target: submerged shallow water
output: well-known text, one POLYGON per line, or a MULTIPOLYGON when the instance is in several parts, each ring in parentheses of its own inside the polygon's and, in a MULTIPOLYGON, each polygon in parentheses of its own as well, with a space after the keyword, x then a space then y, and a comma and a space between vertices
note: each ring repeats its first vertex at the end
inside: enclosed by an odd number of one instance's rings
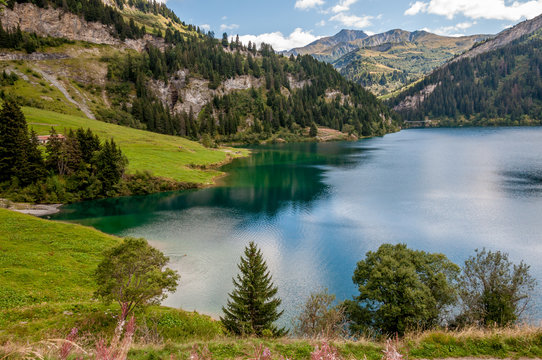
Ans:
MULTIPOLYGON (((285 311, 284 325, 297 313, 298 307, 312 291, 327 288, 341 300, 353 296, 357 291, 351 280, 356 263, 370 250, 376 250, 381 243, 407 243, 411 248, 443 253, 460 265, 475 249, 484 247, 509 252, 513 261, 524 260, 532 266, 532 274, 542 280, 542 128, 468 128, 411 130, 356 142, 285 144, 255 147, 252 157, 236 160, 222 169, 230 174, 216 188, 96 201, 66 206, 55 218, 92 226, 114 235, 144 237, 171 257, 171 266, 181 273, 181 281, 177 292, 168 297, 163 304, 218 316, 232 288, 232 278, 237 272, 236 265, 245 245, 252 239, 261 247, 279 291, 285 311)), ((534 315, 539 320, 541 312, 537 305, 534 315)))

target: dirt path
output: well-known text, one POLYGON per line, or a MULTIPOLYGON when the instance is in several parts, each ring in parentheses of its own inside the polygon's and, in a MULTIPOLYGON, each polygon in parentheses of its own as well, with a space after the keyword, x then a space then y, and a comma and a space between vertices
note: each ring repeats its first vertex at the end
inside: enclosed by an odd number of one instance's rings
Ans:
POLYGON ((70 102, 74 104, 89 118, 95 120, 95 116, 93 114, 84 102, 78 102, 72 98, 64 86, 53 76, 48 74, 40 68, 36 67, 33 69, 41 74, 43 78, 44 78, 48 81, 60 91, 70 102))

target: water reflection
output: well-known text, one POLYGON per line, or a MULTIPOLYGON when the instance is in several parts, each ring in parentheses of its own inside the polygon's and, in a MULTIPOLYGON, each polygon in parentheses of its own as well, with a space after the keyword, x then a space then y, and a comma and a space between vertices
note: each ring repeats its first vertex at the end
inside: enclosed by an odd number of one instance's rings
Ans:
POLYGON ((413 248, 443 253, 459 265, 477 248, 485 247, 510 253, 512 261, 524 260, 532 266, 533 275, 542 281, 542 221, 542 128, 472 129, 411 130, 352 143, 308 144, 289 144, 255 147, 253 156, 237 160, 224 168, 230 175, 222 180, 220 186, 207 189, 91 202, 68 206, 56 218, 77 221, 117 235, 145 237, 172 258, 172 266, 181 272, 181 284, 177 292, 166 300, 165 304, 218 315, 232 287, 231 279, 237 272, 236 264, 245 245, 252 239, 262 248, 276 283, 287 315, 285 323, 295 315, 298 306, 312 290, 326 287, 340 299, 350 297, 356 290, 350 279, 356 264, 368 250, 374 250, 382 243, 406 243, 413 248))
POLYGON ((243 212, 274 217, 285 205, 310 211, 312 201, 328 194, 329 186, 322 181, 326 165, 338 168, 349 168, 359 165, 360 160, 369 158, 371 152, 378 149, 335 143, 321 144, 312 143, 254 147, 251 157, 236 160, 233 164, 226 166, 222 169, 230 175, 221 181, 220 186, 196 191, 185 191, 130 197, 109 199, 73 204, 63 207, 63 211, 52 218, 59 220, 83 221, 87 224, 95 226, 104 231, 115 233, 124 229, 156 221, 156 213, 163 211, 176 211, 203 206, 209 206, 235 209, 243 212), (116 216, 117 220, 108 220, 105 224, 102 219, 116 216))
POLYGON ((521 169, 523 170, 504 171, 500 174, 502 177, 502 185, 504 190, 514 195, 529 197, 542 195, 542 169, 521 169))

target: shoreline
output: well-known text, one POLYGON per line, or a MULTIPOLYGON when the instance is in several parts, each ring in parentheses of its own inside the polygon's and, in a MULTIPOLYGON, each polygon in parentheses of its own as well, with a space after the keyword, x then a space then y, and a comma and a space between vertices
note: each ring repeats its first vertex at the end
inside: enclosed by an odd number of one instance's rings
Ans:
POLYGON ((0 207, 8 210, 39 217, 49 215, 53 215, 60 212, 60 207, 64 204, 39 204, 19 203, 13 202, 7 199, 0 199, 0 207))

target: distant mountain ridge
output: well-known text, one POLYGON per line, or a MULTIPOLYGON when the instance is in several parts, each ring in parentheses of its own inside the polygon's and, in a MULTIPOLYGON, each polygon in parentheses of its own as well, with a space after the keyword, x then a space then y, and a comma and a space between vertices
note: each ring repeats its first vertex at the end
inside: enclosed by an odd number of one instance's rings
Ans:
POLYGON ((382 95, 399 88, 422 77, 455 56, 470 49, 476 43, 490 38, 490 35, 478 35, 459 37, 449 37, 433 34, 423 30, 410 32, 400 29, 395 29, 369 36, 364 31, 348 30, 342 30, 335 35, 317 40, 307 46, 282 52, 286 55, 310 55, 319 60, 331 63, 344 76, 348 79, 359 83, 377 94, 382 95))
POLYGON ((542 28, 542 13, 533 19, 524 21, 510 28, 504 30, 492 38, 474 47, 467 52, 453 59, 453 61, 457 61, 467 57, 473 57, 505 46, 525 35, 530 34, 542 28))
POLYGON ((533 125, 542 123, 542 14, 534 19, 523 22, 474 47, 470 50, 446 63, 417 84, 403 91, 390 100, 390 105, 408 121, 439 121, 441 125, 533 125))

